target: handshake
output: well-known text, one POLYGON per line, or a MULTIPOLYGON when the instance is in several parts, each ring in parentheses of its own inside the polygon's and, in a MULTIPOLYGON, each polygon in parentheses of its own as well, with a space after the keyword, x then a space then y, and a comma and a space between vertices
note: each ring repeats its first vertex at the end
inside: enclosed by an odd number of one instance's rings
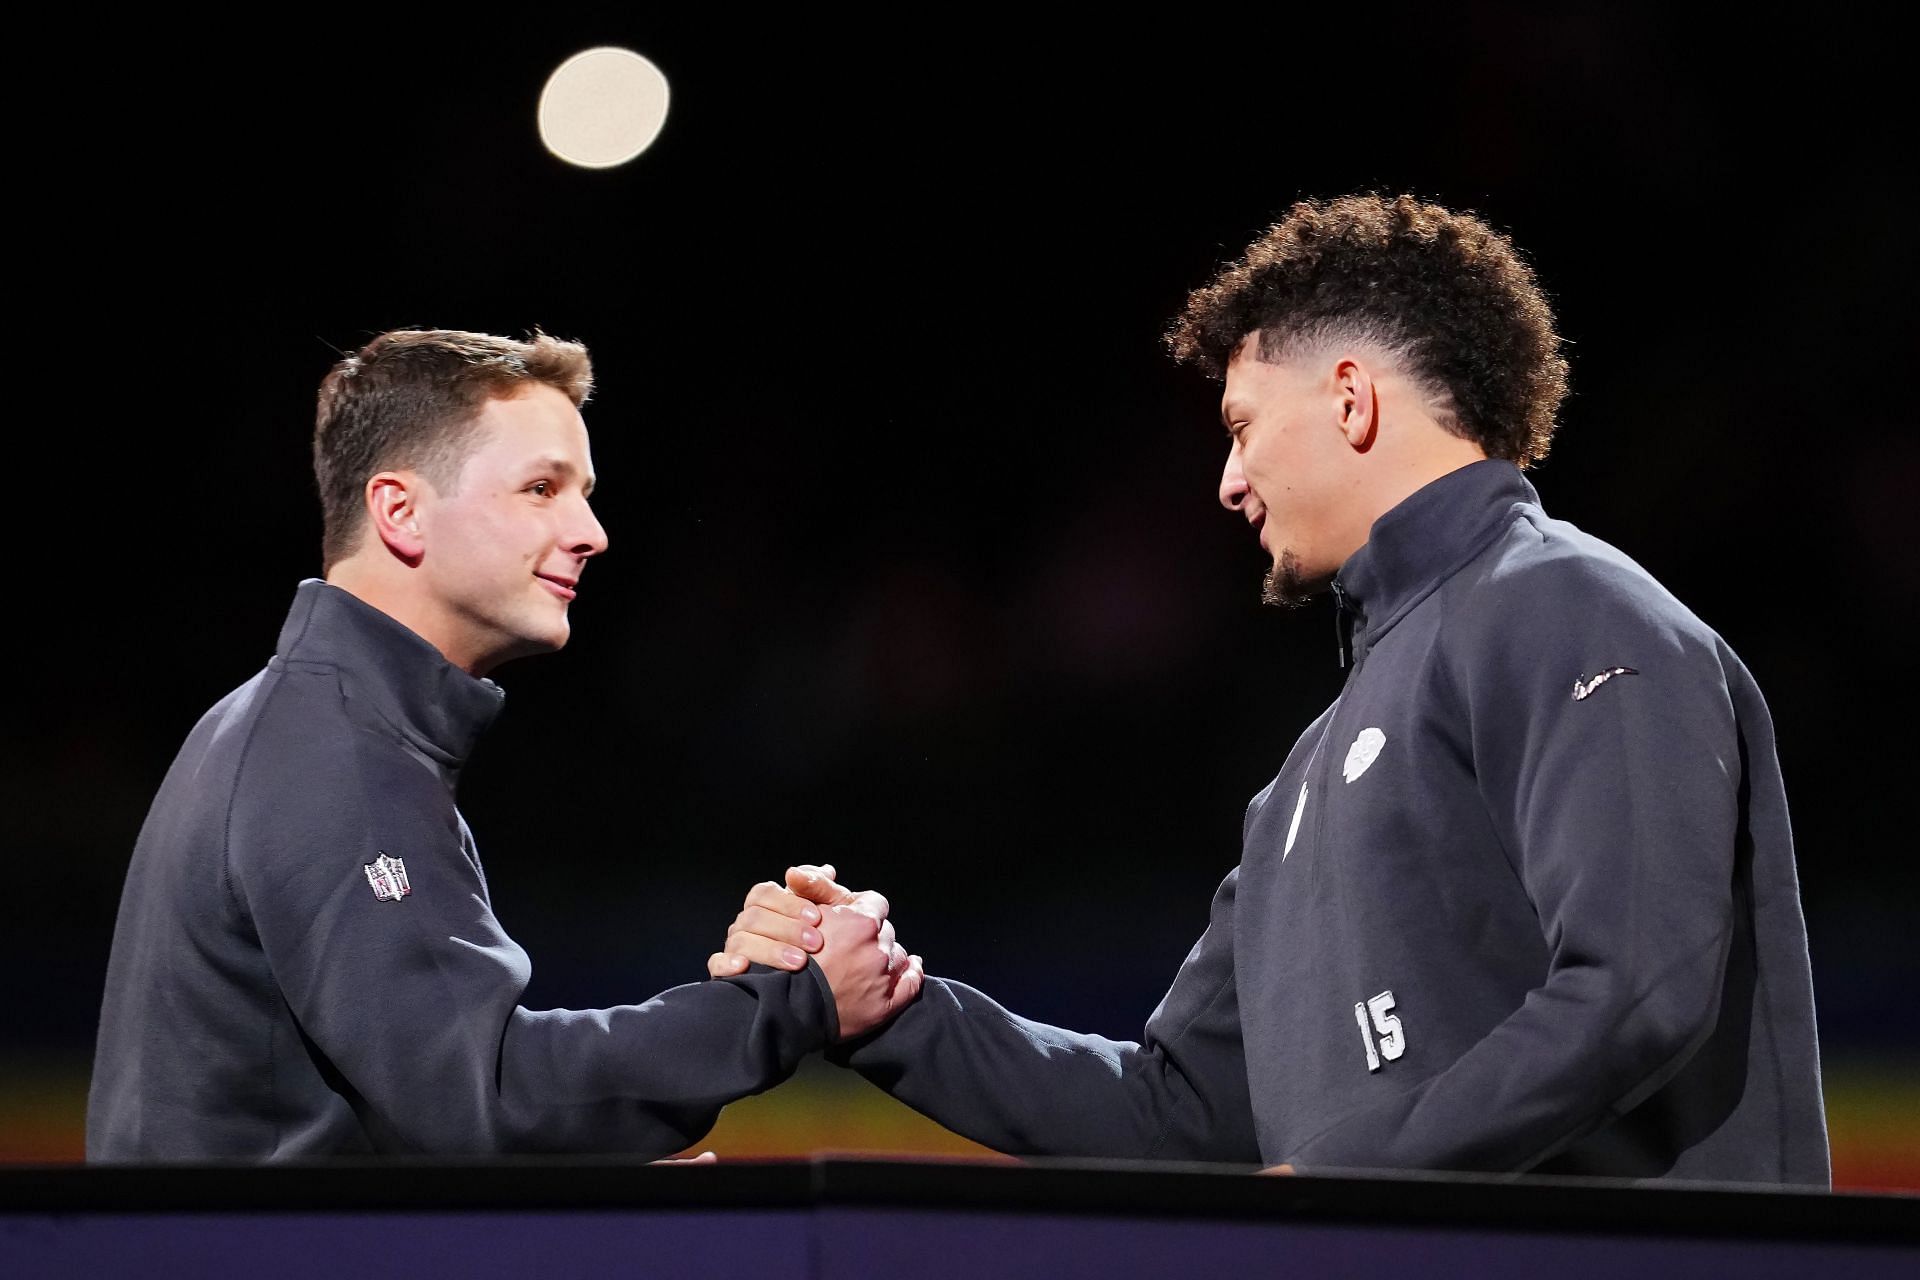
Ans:
POLYGON ((784 886, 769 881, 754 887, 729 930, 723 950, 710 956, 707 969, 713 978, 738 977, 754 962, 785 971, 802 970, 812 956, 833 992, 841 1040, 853 1039, 887 1023, 919 995, 925 978, 921 957, 908 954, 896 940, 886 897, 874 891, 852 892, 838 885, 833 865, 789 867, 784 886))

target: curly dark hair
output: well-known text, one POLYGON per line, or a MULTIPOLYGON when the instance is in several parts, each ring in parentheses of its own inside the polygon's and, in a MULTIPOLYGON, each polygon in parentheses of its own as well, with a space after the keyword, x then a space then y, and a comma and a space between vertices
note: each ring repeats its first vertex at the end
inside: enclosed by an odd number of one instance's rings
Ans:
POLYGON ((1302 345, 1333 338, 1369 340, 1393 353, 1428 393, 1440 426, 1524 468, 1546 457, 1567 386, 1567 369, 1552 313, 1532 271, 1510 240, 1476 217, 1402 195, 1388 199, 1371 194, 1299 203, 1205 286, 1193 291, 1165 337, 1175 358, 1219 379, 1244 338, 1258 330, 1260 359, 1275 362, 1302 345))
POLYGON ((563 392, 578 407, 590 396, 593 383, 589 354, 584 346, 535 331, 526 341, 466 331, 406 329, 381 334, 335 365, 320 386, 313 443, 313 464, 323 512, 323 572, 356 549, 364 527, 363 487, 374 473, 392 467, 416 467, 444 490, 454 484, 472 439, 468 427, 488 399, 514 395, 529 385, 544 384, 563 392))

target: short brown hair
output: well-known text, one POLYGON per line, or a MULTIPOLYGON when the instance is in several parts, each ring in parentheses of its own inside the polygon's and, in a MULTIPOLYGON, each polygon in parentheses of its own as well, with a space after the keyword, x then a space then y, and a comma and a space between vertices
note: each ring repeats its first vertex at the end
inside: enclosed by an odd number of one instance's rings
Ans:
POLYGON ((383 469, 416 468, 444 491, 456 481, 470 442, 467 429, 486 400, 513 395, 533 383, 555 387, 581 406, 592 392, 592 369, 586 347, 536 331, 525 341, 465 331, 407 329, 384 333, 335 365, 320 386, 312 458, 323 514, 323 573, 356 549, 364 520, 363 489, 369 478, 383 469))
POLYGON ((1391 351, 1429 394, 1443 428, 1525 468, 1546 456, 1568 383, 1552 312, 1531 270, 1509 239, 1472 215, 1402 196, 1354 195, 1327 202, 1302 201, 1205 286, 1192 292, 1166 337, 1174 357, 1218 379, 1247 335, 1259 331, 1261 359, 1276 362, 1300 344, 1332 338, 1369 340, 1391 351))

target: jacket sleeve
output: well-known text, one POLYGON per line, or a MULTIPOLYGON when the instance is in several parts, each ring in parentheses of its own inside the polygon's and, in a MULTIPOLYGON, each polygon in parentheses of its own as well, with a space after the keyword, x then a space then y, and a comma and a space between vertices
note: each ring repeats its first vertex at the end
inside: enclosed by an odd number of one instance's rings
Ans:
POLYGON ((529 1010, 519 1004, 532 971, 527 956, 496 921, 479 867, 463 843, 463 825, 444 786, 420 763, 363 741, 352 754, 277 749, 248 768, 300 772, 294 785, 276 784, 266 812, 235 814, 229 833, 230 879, 305 1042, 301 1047, 354 1107, 377 1149, 400 1152, 617 1151, 652 1157, 681 1150, 708 1131, 723 1104, 773 1086, 836 1033, 831 993, 813 966, 798 974, 767 972, 674 987, 641 1003, 596 1010, 529 1010), (411 891, 398 901, 378 899, 364 869, 383 853, 403 860, 411 891))
POLYGON ((1503 1022, 1445 1069, 1398 1096, 1348 1115, 1288 1154, 1296 1166, 1437 1168, 1525 1172, 1636 1105, 1673 1078, 1716 1026, 1733 924, 1733 889, 1743 763, 1718 640, 1650 580, 1623 566, 1600 565, 1576 577, 1478 587, 1470 619, 1448 613, 1449 670, 1482 795, 1506 854, 1536 911, 1549 958, 1545 978, 1503 1022))
POLYGON ((960 983, 931 978, 918 1001, 887 1027, 854 1045, 829 1051, 829 1057, 853 1068, 890 1094, 963 1136, 1010 1154, 1183 1159, 1257 1163, 1259 1159, 1248 1096, 1233 969, 1232 915, 1237 869, 1221 885, 1213 901, 1209 926, 1190 954, 1137 1044, 1068 1031, 1018 1017, 981 993, 960 983))

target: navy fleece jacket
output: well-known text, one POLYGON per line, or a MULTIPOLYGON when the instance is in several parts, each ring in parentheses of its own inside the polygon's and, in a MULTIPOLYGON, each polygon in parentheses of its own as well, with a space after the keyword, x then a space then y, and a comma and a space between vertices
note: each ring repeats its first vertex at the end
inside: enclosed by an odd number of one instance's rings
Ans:
POLYGON ((1757 686, 1728 646, 1625 555, 1543 512, 1533 489, 1510 463, 1489 459, 1437 479, 1380 519, 1336 579, 1353 660, 1342 696, 1309 727, 1245 817, 1243 858, 1218 889, 1207 928, 1136 1044, 1070 1032, 1021 1019, 970 987, 937 979, 892 1027, 834 1056, 954 1130, 1007 1152, 1215 1160, 1296 1166, 1517 1171, 1826 1185, 1829 1173, 1806 938, 1771 721, 1757 686))
POLYGON ((775 1085, 836 1031, 831 993, 813 965, 799 975, 767 972, 676 987, 640 1004, 597 1010, 529 1010, 520 1003, 532 966, 495 918, 475 843, 453 800, 458 769, 503 702, 499 687, 461 672, 410 630, 338 588, 303 582, 267 669, 211 709, 190 734, 155 799, 132 856, 114 937, 89 1100, 87 1150, 89 1160, 277 1160, 385 1152, 615 1151, 658 1157, 702 1137, 724 1103, 775 1085), (409 892, 377 873, 399 859, 409 892))

